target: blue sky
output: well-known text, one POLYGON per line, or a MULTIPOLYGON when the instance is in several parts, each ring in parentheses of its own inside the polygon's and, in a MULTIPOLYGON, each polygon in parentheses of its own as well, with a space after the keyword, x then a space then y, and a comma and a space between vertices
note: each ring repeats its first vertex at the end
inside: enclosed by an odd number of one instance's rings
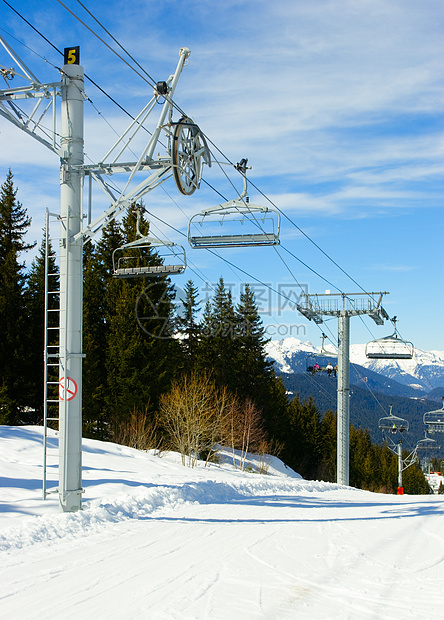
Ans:
MULTIPOLYGON (((442 241, 443 229, 443 108, 444 2, 440 0, 303 0, 202 2, 145 1, 84 3, 156 81, 166 79, 175 69, 180 47, 189 46, 192 55, 181 76, 174 99, 211 139, 216 158, 222 161, 221 151, 232 163, 248 157, 251 203, 267 204, 264 194, 291 219, 282 218, 281 247, 219 250, 218 256, 187 247, 189 270, 174 280, 180 288, 191 277, 205 297, 221 275, 237 297, 243 282, 254 283, 270 337, 293 335, 320 344, 320 329, 295 313, 275 291, 298 292, 298 282, 311 293, 339 290, 345 292, 390 291, 383 304, 390 316, 397 315, 400 334, 421 349, 444 350, 442 241)), ((134 116, 153 94, 151 88, 55 0, 16 0, 10 4, 59 49, 79 44, 85 73, 134 116)), ((59 161, 57 156, 0 117, 0 181, 11 167, 20 200, 34 220, 29 239, 40 241, 46 207, 59 211, 59 161)), ((0 2, 2 35, 43 83, 58 81, 61 56, 4 3, 0 2)), ((85 102, 85 152, 90 161, 99 162, 129 119, 87 80, 85 89, 92 102, 85 102)), ((144 197, 148 210, 185 233, 188 218, 206 207, 218 205, 222 198, 205 184, 191 196, 182 196, 171 181, 144 197)), ((226 172, 240 193, 243 183, 233 168, 214 166, 204 169, 204 179, 228 200, 237 196, 225 177, 226 172)), ((351 320, 351 342, 358 343, 392 333, 390 323, 378 328, 369 317, 351 320)), ((76 0, 64 0, 64 4, 115 49, 116 45, 76 0)), ((98 192, 94 199, 94 216, 108 206, 98 192)), ((183 237, 168 228, 160 228, 163 236, 183 243, 183 237)), ((325 327, 334 342, 338 326, 333 319, 325 327)), ((0 50, 0 65, 12 66, 8 56, 0 50)))

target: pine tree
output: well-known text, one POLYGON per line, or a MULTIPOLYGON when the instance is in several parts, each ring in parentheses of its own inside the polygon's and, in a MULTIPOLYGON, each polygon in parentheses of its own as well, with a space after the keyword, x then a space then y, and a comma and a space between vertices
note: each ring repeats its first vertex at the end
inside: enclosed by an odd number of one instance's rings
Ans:
POLYGON ((83 436, 104 439, 110 438, 109 422, 106 410, 105 399, 107 381, 105 360, 107 331, 105 317, 105 308, 104 303, 106 287, 103 275, 104 265, 100 264, 97 251, 92 242, 88 242, 84 245, 83 262, 84 267, 83 288, 83 352, 85 356, 83 364, 83 436))
POLYGON ((289 408, 290 424, 287 430, 288 437, 287 444, 288 464, 304 477, 313 479, 317 477, 317 473, 322 459, 322 444, 321 423, 320 414, 312 398, 302 404, 297 395, 291 403, 289 408))
POLYGON ((240 301, 236 309, 236 317, 235 360, 237 391, 241 391, 255 401, 258 406, 265 406, 266 395, 270 389, 272 363, 266 359, 265 346, 269 340, 265 336, 265 330, 255 302, 254 295, 247 283, 240 297, 240 301))
POLYGON ((374 468, 374 453, 372 449, 372 445, 369 430, 357 429, 352 425, 350 425, 349 444, 350 461, 349 472, 350 485, 362 489, 373 490, 375 482, 376 472, 374 468))
POLYGON ((12 171, 8 172, 5 183, 0 188, 0 349, 0 422, 4 424, 14 424, 25 421, 24 412, 29 405, 30 396, 26 389, 28 366, 26 362, 27 343, 29 328, 26 316, 24 263, 19 262, 19 254, 32 248, 36 244, 25 244, 24 237, 32 221, 17 199, 17 189, 14 189, 12 171))
POLYGON ((324 414, 321 424, 322 450, 322 456, 318 471, 318 479, 330 482, 335 482, 337 477, 337 416, 333 411, 329 410, 324 414))
POLYGON ((176 320, 176 325, 180 336, 179 340, 182 354, 182 365, 185 373, 189 373, 195 370, 197 361, 199 343, 201 339, 201 325, 197 318, 199 310, 198 294, 198 290, 194 285, 193 281, 189 280, 184 287, 185 297, 182 301, 182 308, 176 320))
POLYGON ((202 324, 202 338, 199 359, 199 366, 202 371, 211 372, 214 380, 219 387, 226 387, 231 391, 235 391, 236 385, 236 358, 235 354, 237 329, 236 322, 236 315, 232 299, 231 292, 226 290, 222 276, 218 283, 213 300, 206 303, 202 324))
MULTIPOLYGON (((173 305, 172 301, 173 293, 170 279, 160 275, 147 278, 107 279, 104 297, 104 304, 106 328, 106 344, 105 359, 107 383, 105 401, 112 424, 115 428, 136 410, 150 412, 156 409, 159 396, 168 389, 175 372, 179 347, 178 341, 171 338, 173 331, 173 305)), ((134 209, 129 209, 118 234, 115 225, 110 234, 103 236, 98 250, 104 266, 106 265, 105 253, 111 257, 113 250, 121 244, 119 235, 125 243, 135 240, 136 233, 136 219, 134 209)), ((157 254, 148 248, 144 248, 144 264, 159 265, 163 262, 157 254)), ((148 234, 148 224, 142 216, 140 223, 141 234, 148 234)), ((110 258, 107 267, 111 267, 110 258)))

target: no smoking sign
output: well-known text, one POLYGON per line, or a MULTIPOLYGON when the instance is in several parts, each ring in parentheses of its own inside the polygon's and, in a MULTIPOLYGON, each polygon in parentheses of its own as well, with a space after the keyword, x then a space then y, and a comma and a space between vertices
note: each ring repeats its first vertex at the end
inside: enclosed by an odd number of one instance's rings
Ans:
POLYGON ((65 377, 62 377, 59 382, 59 399, 64 402, 65 398, 66 393, 66 401, 73 400, 77 393, 77 383, 71 377, 67 377, 65 382, 65 377))

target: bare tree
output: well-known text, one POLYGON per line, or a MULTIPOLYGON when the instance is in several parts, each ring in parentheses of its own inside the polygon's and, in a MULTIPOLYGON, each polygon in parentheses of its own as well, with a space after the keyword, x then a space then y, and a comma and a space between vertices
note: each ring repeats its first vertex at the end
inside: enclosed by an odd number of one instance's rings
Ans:
POLYGON ((134 409, 130 417, 118 424, 113 432, 113 441, 119 444, 135 448, 139 450, 146 450, 153 449, 160 450, 161 446, 161 442, 156 423, 147 411, 141 411, 134 409))
POLYGON ((267 438, 262 423, 262 416, 261 411, 248 397, 243 403, 236 399, 236 401, 231 403, 231 406, 227 412, 227 416, 224 423, 226 441, 231 446, 233 455, 233 463, 236 468, 235 450, 240 451, 240 468, 244 471, 247 453, 251 451, 258 451, 262 443, 267 438))
POLYGON ((189 376, 185 376, 173 384, 170 392, 160 397, 159 420, 168 435, 171 449, 180 452, 182 459, 182 464, 193 467, 197 459, 203 456, 208 458, 214 449, 214 445, 221 440, 223 423, 231 398, 226 390, 218 390, 208 376, 193 373, 189 376))
POLYGON ((169 438, 169 448, 180 453, 183 465, 194 466, 199 458, 205 458, 207 463, 217 452, 216 446, 220 444, 230 446, 233 454, 233 463, 236 468, 236 451, 240 451, 240 468, 244 470, 248 451, 260 452, 266 440, 266 435, 262 425, 262 414, 252 400, 247 399, 243 402, 225 388, 218 389, 208 375, 200 375, 195 372, 173 383, 170 393, 161 396, 158 419, 169 438))

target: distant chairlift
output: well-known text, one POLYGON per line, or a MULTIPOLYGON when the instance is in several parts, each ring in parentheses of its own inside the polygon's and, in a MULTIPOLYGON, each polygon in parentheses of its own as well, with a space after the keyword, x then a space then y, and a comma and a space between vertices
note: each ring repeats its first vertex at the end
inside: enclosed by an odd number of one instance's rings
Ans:
POLYGON ((436 433, 434 432, 443 433, 444 431, 444 397, 443 402, 442 408, 425 413, 423 417, 423 421, 426 426, 429 433, 436 433))
POLYGON ((279 244, 280 222, 280 215, 278 211, 270 208, 251 204, 247 195, 246 162, 244 158, 236 167, 243 175, 244 190, 239 197, 203 211, 193 216, 189 221, 188 234, 189 245, 194 248, 214 248, 260 246, 271 246, 279 244))
POLYGON ((401 417, 396 416, 392 414, 392 405, 390 405, 390 412, 388 416, 380 418, 378 425, 380 430, 387 432, 395 433, 400 432, 405 432, 409 430, 409 422, 401 417))
POLYGON ((424 439, 418 441, 416 448, 417 452, 426 452, 430 453, 432 451, 440 450, 440 446, 436 440, 429 437, 427 437, 427 430, 424 439))
POLYGON ((142 208, 137 211, 137 234, 139 238, 121 246, 115 250, 112 255, 113 271, 113 277, 118 278, 151 277, 149 276, 167 275, 165 276, 180 274, 184 272, 186 268, 186 257, 184 247, 175 243, 161 240, 153 235, 141 235, 139 228, 142 208), (159 261, 158 265, 153 264, 153 251, 157 254, 159 261))
POLYGON ((392 335, 379 339, 374 340, 366 344, 366 357, 370 359, 392 359, 396 360, 405 359, 413 359, 414 347, 411 342, 403 340, 398 337, 396 325, 397 319, 395 315, 391 320, 393 322, 395 331, 392 335))
POLYGON ((329 375, 333 373, 336 377, 337 361, 337 352, 325 348, 324 342, 327 337, 326 333, 322 333, 322 339, 321 348, 319 353, 313 353, 308 356, 306 360, 306 370, 314 375, 318 372, 325 372, 329 375))

